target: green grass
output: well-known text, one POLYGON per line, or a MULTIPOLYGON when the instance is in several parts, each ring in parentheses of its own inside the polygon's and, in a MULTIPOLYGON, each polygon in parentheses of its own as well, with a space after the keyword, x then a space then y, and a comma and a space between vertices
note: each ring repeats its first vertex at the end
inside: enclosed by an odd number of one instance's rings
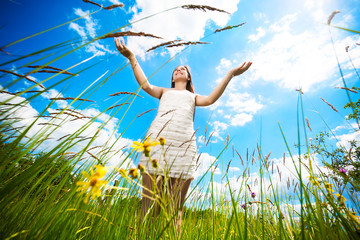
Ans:
MULTIPOLYGON (((52 118, 45 118, 46 112, 54 107, 55 99, 48 105, 29 124, 22 124, 22 128, 18 129, 21 119, 12 119, 16 110, 38 98, 41 94, 70 80, 73 76, 62 77, 62 73, 82 64, 81 62, 41 81, 37 85, 44 84, 56 77, 57 81, 40 92, 31 94, 27 99, 19 97, 35 89, 36 84, 15 95, 9 94, 0 101, 0 210, 1 217, 0 236, 4 239, 179 239, 174 221, 177 211, 168 209, 166 200, 161 196, 155 197, 163 210, 158 217, 146 216, 143 223, 139 224, 141 201, 141 181, 121 175, 114 166, 109 167, 104 179, 109 183, 100 186, 100 197, 91 196, 89 202, 84 202, 85 195, 79 193, 77 183, 91 181, 84 177, 83 171, 90 173, 90 168, 107 163, 116 154, 125 150, 117 149, 116 145, 123 132, 113 141, 105 142, 99 146, 96 156, 89 154, 91 144, 99 137, 100 133, 115 116, 121 115, 118 125, 126 118, 131 120, 124 130, 133 127, 132 123, 136 117, 128 114, 136 95, 125 95, 120 105, 112 110, 105 110, 94 117, 87 119, 82 127, 73 133, 58 140, 56 145, 52 146, 45 151, 39 151, 47 139, 52 137, 55 131, 73 120, 69 111, 85 109, 82 99, 88 100, 104 84, 126 66, 125 62, 119 65, 118 69, 108 76, 103 75, 90 84, 62 110, 52 118), (43 118, 47 119, 47 125, 43 125, 37 133, 32 132, 43 118), (106 121, 97 121, 106 114, 110 114, 106 121), (92 134, 85 136, 89 129, 97 129, 92 134)), ((286 135, 279 124, 279 129, 287 146, 295 171, 287 189, 280 188, 270 177, 273 171, 273 163, 262 151, 261 146, 254 146, 253 154, 247 155, 244 159, 244 172, 236 182, 236 177, 228 174, 220 188, 214 185, 211 166, 190 190, 184 209, 181 239, 359 239, 360 224, 358 215, 360 211, 356 193, 343 186, 341 194, 351 196, 344 204, 338 200, 327 183, 334 183, 331 177, 313 172, 316 164, 307 140, 302 98, 299 93, 297 126, 298 146, 305 143, 307 147, 305 152, 292 153, 286 139, 286 135), (249 179, 250 169, 259 169, 260 179, 255 183, 249 179), (260 194, 254 198, 250 196, 251 188, 260 188, 260 194), (207 173, 212 177, 210 183, 204 180, 207 173), (293 191, 293 196, 288 196, 289 190, 293 191), (310 183, 304 176, 311 176, 310 183), (297 205, 296 199, 300 199, 301 205, 297 205), (348 209, 351 205, 356 209, 348 209)), ((71 40, 1 64, 3 66, 14 64, 27 58, 31 60, 18 68, 46 60, 36 71, 45 67, 96 40, 92 39, 73 49, 67 48, 71 40)), ((217 159, 228 150, 229 143, 220 150, 217 159)), ((135 157, 135 153, 130 153, 123 159, 124 163, 135 157)), ((6 86, 3 90, 24 79, 20 77, 6 86)), ((76 74, 84 72, 98 63, 79 70, 76 74)), ((7 45, 15 45, 24 38, 7 45)), ((135 94, 139 92, 141 88, 134 90, 135 94)), ((115 129, 110 136, 115 136, 115 129)), ((6 78, 7 73, 0 76, 6 78)), ((119 104, 118 100, 112 106, 119 104)))

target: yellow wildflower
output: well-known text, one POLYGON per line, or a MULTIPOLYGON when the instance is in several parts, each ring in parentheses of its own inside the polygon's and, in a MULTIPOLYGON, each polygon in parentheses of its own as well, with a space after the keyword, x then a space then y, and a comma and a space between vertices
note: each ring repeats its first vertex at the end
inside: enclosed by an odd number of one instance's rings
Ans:
POLYGON ((326 182, 325 183, 325 187, 327 191, 331 193, 334 192, 336 192, 332 189, 332 185, 334 185, 326 182))
POLYGON ((231 230, 230 233, 230 235, 234 236, 235 235, 235 231, 233 230, 231 230))
POLYGON ((312 175, 310 175, 306 177, 311 181, 312 180, 317 180, 317 178, 312 175))
POLYGON ((77 190, 81 192, 80 194, 85 193, 86 195, 84 201, 86 204, 91 196, 95 198, 101 196, 101 189, 100 191, 101 186, 108 184, 108 181, 100 180, 100 179, 104 177, 107 171, 107 168, 103 166, 97 165, 95 165, 96 171, 94 174, 94 168, 90 168, 90 176, 87 172, 83 171, 82 172, 82 173, 88 181, 79 181, 75 184, 79 186, 77 190))
POLYGON ((163 146, 165 143, 165 138, 161 137, 159 139, 160 146, 161 144, 163 146))
POLYGON ((347 199, 345 197, 338 193, 335 194, 335 196, 338 198, 336 199, 342 202, 345 202, 347 199))
POLYGON ((354 211, 349 211, 349 214, 351 214, 355 216, 356 216, 357 213, 354 211))
POLYGON ((312 175, 311 175, 306 178, 310 179, 308 180, 311 181, 313 185, 318 186, 319 186, 319 182, 318 182, 316 177, 312 175))
POLYGON ((360 225, 359 216, 357 216, 355 211, 350 211, 352 212, 348 212, 348 215, 350 219, 360 225))
POLYGON ((312 184, 315 186, 319 186, 320 185, 318 181, 314 180, 312 180, 312 184))
POLYGON ((139 176, 138 169, 136 168, 132 168, 131 170, 130 168, 129 175, 130 177, 134 179, 138 178, 139 176))
MULTIPOLYGON (((96 171, 94 174, 94 176, 101 178, 103 178, 105 175, 107 171, 107 168, 103 166, 99 165, 95 165, 96 171)), ((92 169, 89 170, 92 171, 92 169)))
POLYGON ((127 175, 125 169, 121 168, 123 169, 117 169, 117 170, 122 177, 127 178, 127 175))
POLYGON ((161 143, 153 141, 149 141, 149 136, 143 143, 135 141, 134 141, 132 146, 131 144, 131 147, 140 152, 144 152, 145 156, 148 157, 149 157, 151 149, 150 147, 155 146, 161 143))

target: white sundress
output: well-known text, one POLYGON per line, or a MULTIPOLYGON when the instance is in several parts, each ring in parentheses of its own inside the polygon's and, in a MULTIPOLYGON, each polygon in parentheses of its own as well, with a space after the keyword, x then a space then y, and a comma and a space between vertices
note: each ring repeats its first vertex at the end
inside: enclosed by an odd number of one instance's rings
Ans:
POLYGON ((193 179, 196 168, 196 139, 193 124, 193 119, 195 107, 195 94, 187 90, 167 90, 161 97, 157 114, 146 135, 150 140, 156 140, 160 137, 166 138, 165 139, 164 151, 163 146, 159 145, 151 147, 150 158, 159 160, 159 168, 153 168, 148 158, 142 152, 140 159, 140 163, 144 165, 148 173, 153 174, 164 175, 165 173, 169 176, 174 178, 193 179))

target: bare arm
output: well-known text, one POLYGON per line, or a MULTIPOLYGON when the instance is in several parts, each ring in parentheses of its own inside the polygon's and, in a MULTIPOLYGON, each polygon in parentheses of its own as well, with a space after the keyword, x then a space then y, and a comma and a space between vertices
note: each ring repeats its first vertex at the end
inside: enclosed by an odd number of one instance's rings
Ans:
POLYGON ((135 56, 125 45, 123 40, 121 41, 117 38, 113 38, 115 39, 115 43, 118 50, 123 56, 129 59, 132 68, 134 73, 134 75, 137 81, 144 91, 148 93, 150 95, 157 98, 160 98, 163 92, 163 88, 152 85, 149 83, 147 78, 137 60, 135 56))
POLYGON ((212 104, 218 100, 223 93, 231 79, 235 76, 237 76, 243 73, 244 72, 251 66, 252 62, 244 62, 241 66, 233 69, 229 71, 222 81, 219 83, 211 93, 211 94, 207 96, 203 96, 199 95, 196 98, 196 106, 208 106, 212 104))

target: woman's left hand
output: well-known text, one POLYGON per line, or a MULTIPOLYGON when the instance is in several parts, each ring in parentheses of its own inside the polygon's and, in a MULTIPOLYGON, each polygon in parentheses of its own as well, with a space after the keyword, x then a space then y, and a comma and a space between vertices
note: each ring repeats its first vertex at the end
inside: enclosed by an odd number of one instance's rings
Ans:
POLYGON ((245 62, 240 66, 231 70, 232 76, 237 76, 243 73, 249 69, 249 68, 252 64, 252 62, 245 62))

